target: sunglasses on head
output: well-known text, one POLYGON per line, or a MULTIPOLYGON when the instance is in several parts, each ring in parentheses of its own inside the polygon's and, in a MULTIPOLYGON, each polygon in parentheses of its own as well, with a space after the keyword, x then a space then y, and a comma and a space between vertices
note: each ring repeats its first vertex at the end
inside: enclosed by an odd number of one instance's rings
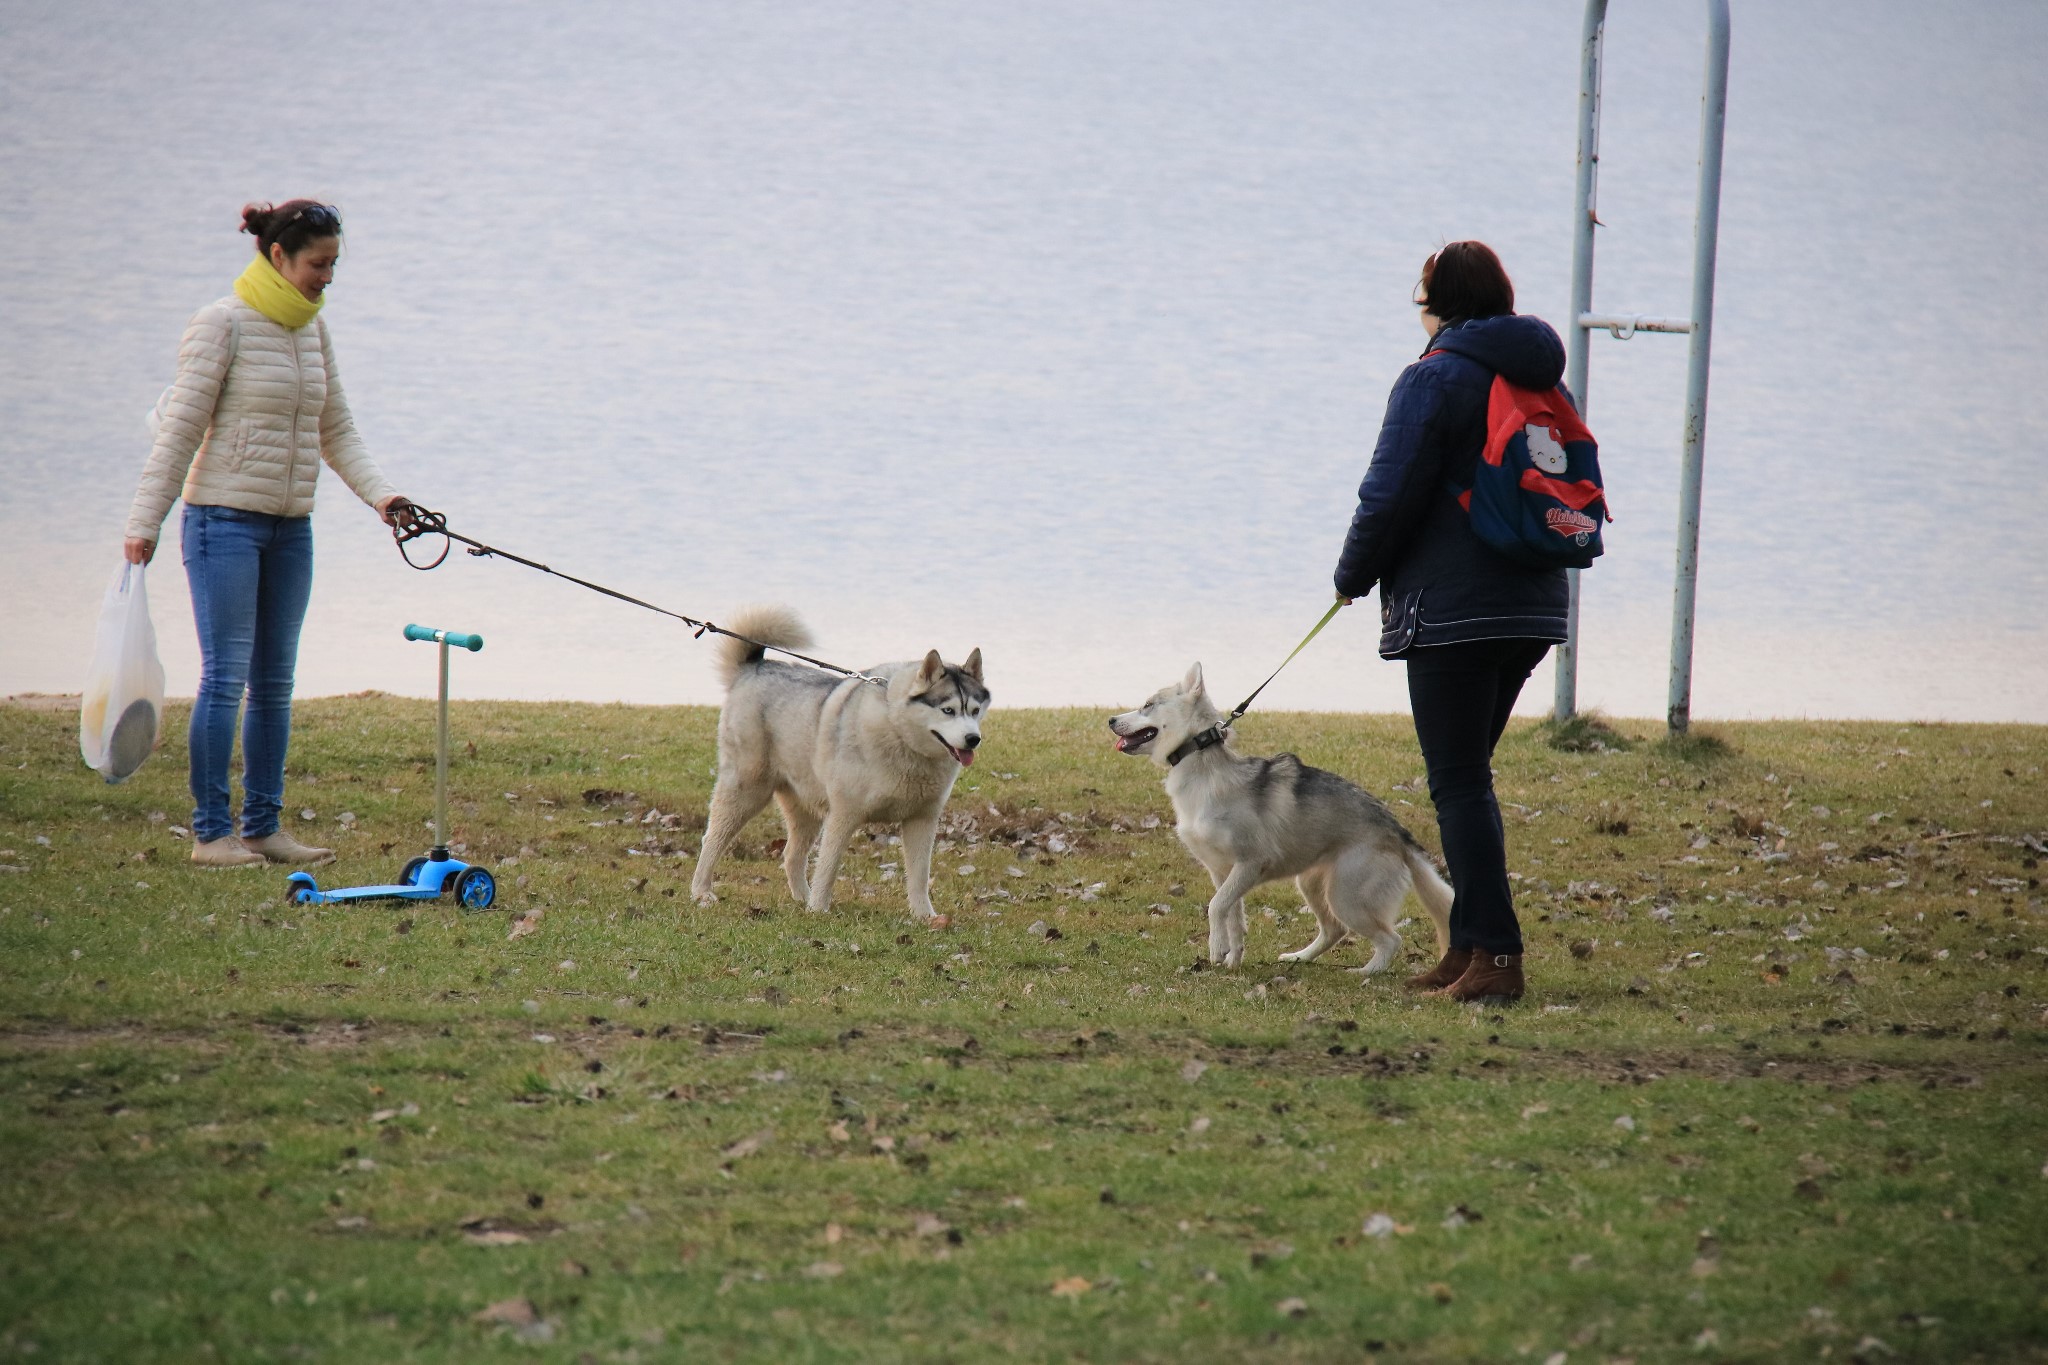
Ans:
POLYGON ((333 207, 321 204, 308 204, 297 209, 287 221, 287 224, 303 221, 311 228, 338 232, 340 227, 340 219, 338 211, 333 207))

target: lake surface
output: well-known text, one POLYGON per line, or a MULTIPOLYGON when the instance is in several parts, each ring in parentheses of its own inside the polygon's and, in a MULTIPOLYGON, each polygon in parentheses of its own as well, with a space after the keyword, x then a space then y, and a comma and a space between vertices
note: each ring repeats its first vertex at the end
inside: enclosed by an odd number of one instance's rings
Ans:
MULTIPOLYGON (((1429 3, 649 4, 252 4, 13 0, 0 18, 0 691, 77 689, 147 440, 142 417, 170 376, 183 323, 245 264, 239 205, 309 193, 343 207, 349 247, 326 311, 358 424, 396 485, 467 533, 700 617, 762 599, 791 603, 815 626, 820 654, 849 664, 982 647, 998 704, 1128 705, 1199 658, 1219 694, 1248 692, 1317 618, 1390 384, 1422 343, 1408 294, 1423 256, 1444 240, 1478 236, 1501 250, 1525 311, 1565 320, 1580 4, 1513 0, 1429 3)), ((2048 374, 2048 7, 2026 0, 1947 6, 1736 1, 1699 599, 1695 714, 2048 721, 2048 406, 2037 400, 2048 374)), ((300 663, 301 694, 433 691, 433 653, 399 639, 408 620, 482 632, 490 645, 454 667, 459 696, 713 702, 708 649, 675 624, 507 563, 456 556, 432 575, 406 570, 375 519, 329 474, 315 519, 320 565, 300 663)), ((1685 340, 1598 335, 1587 398, 1619 520, 1585 585, 1581 703, 1626 716, 1664 713, 1685 340)), ((1615 0, 1608 24, 1596 308, 1682 316, 1687 307, 1705 17, 1696 2, 1615 0)), ((1273 708, 1405 709, 1404 671, 1375 657, 1376 613, 1354 608, 1261 699, 1273 708)), ((173 514, 151 584, 172 692, 190 694, 198 672, 173 514)), ((1548 707, 1547 667, 1522 709, 1548 707)))

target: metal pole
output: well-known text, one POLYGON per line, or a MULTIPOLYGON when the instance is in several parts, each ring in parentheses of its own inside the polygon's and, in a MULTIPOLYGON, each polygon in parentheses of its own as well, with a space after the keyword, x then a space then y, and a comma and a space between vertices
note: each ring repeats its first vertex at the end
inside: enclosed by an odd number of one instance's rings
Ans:
MULTIPOLYGON (((1566 340, 1568 355, 1566 381, 1584 417, 1587 410, 1589 334, 1578 320, 1590 310, 1596 213, 1599 107, 1604 21, 1608 0, 1587 0, 1582 33, 1579 117, 1570 309, 1566 340)), ((1580 591, 1580 570, 1568 570, 1567 641, 1557 649, 1553 719, 1562 723, 1575 713, 1580 591)))
POLYGON ((437 747, 434 859, 443 862, 448 858, 446 834, 446 804, 448 757, 449 646, 443 632, 439 645, 439 705, 437 747))
POLYGON ((1667 720, 1671 735, 1682 735, 1689 726, 1700 510, 1709 369, 1730 40, 1730 18, 1727 0, 1708 0, 1709 44, 1702 100, 1700 169, 1696 225, 1687 398, 1684 424, 1676 575, 1667 720))

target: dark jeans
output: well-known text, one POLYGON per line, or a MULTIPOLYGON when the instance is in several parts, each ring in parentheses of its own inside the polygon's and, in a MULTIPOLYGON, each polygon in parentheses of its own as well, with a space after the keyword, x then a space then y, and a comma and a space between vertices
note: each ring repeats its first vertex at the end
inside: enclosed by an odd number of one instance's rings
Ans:
POLYGON ((217 506, 186 506, 182 523, 182 543, 203 665, 190 731, 190 781, 195 803, 191 829, 196 840, 208 842, 236 834, 228 780, 238 712, 248 697, 242 724, 244 797, 239 833, 257 839, 279 829, 297 647, 311 589, 313 546, 310 517, 287 518, 217 506))
POLYGON ((1411 704, 1454 896, 1450 919, 1451 945, 1490 954, 1521 954, 1523 945, 1507 875, 1503 826, 1492 783, 1491 757, 1523 684, 1550 648, 1549 641, 1502 639, 1420 648, 1406 656, 1411 704))

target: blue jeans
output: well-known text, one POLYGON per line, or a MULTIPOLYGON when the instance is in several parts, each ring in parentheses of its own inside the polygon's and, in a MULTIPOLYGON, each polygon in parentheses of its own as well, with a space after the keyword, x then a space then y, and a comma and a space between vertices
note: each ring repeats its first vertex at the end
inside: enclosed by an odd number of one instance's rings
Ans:
POLYGON ((1503 824, 1493 786, 1491 759, 1523 684, 1551 647, 1545 640, 1497 639, 1418 648, 1406 656, 1412 711, 1438 821, 1444 857, 1454 891, 1450 920, 1451 945, 1490 954, 1520 954, 1524 949, 1507 873, 1503 824))
POLYGON ((217 506, 185 506, 182 525, 183 552, 202 657, 202 672, 190 728, 190 781, 195 803, 191 827, 195 840, 209 842, 235 834, 228 780, 237 718, 246 692, 247 706, 242 720, 244 798, 239 833, 257 839, 279 829, 298 639, 311 592, 313 545, 310 517, 287 518, 217 506))

